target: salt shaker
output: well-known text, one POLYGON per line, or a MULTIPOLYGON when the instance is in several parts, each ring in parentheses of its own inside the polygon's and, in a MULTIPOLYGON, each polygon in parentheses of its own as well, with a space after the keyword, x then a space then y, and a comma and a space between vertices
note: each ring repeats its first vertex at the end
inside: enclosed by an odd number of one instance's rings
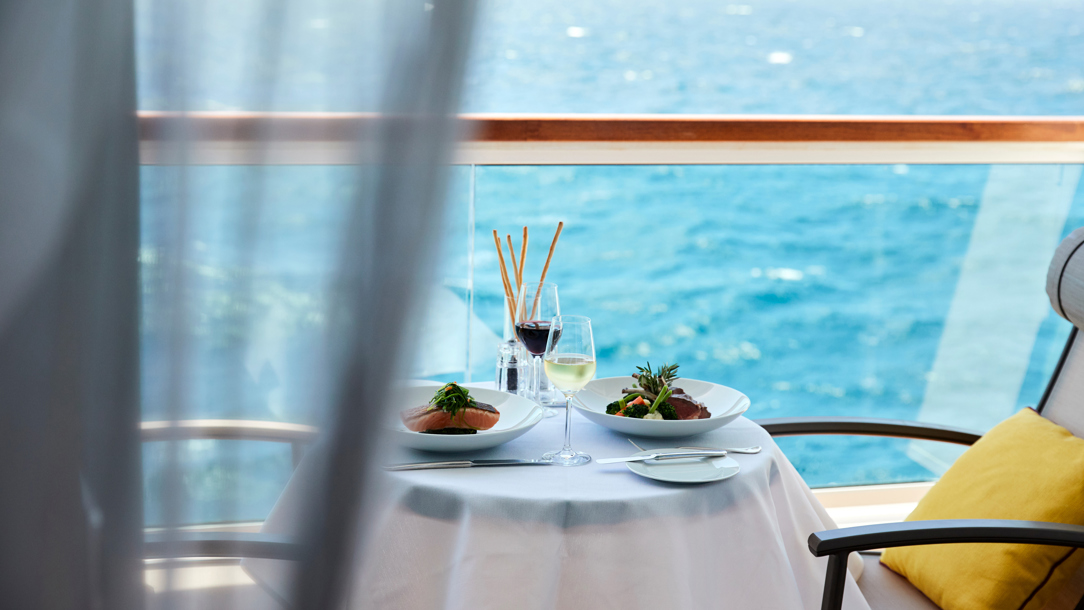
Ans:
POLYGON ((496 384, 498 390, 514 394, 521 394, 527 390, 529 375, 529 369, 526 352, 517 341, 507 341, 499 343, 496 367, 496 384))

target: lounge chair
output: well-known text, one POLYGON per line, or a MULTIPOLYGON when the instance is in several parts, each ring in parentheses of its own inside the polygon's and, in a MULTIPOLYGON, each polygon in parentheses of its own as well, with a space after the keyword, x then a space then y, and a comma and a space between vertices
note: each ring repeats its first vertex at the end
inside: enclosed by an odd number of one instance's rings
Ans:
MULTIPOLYGON (((145 532, 144 559, 172 562, 181 571, 217 571, 222 582, 200 583, 207 586, 181 586, 162 591, 148 590, 146 607, 150 610, 169 608, 175 610, 284 610, 287 606, 258 584, 247 580, 238 564, 241 558, 297 560, 302 552, 300 546, 285 538, 253 532, 189 531, 171 533, 145 532)), ((274 422, 227 420, 191 420, 179 422, 142 422, 142 440, 146 442, 203 439, 260 441, 291 444, 295 467, 300 460, 307 446, 315 440, 317 432, 312 426, 274 422)), ((156 569, 160 564, 147 564, 146 569, 156 569)))
MULTIPOLYGON (((847 559, 849 553, 904 546, 956 543, 1019 543, 1084 548, 1084 527, 1054 523, 1005 520, 962 520, 918 521, 847 528, 813 533, 809 538, 809 550, 817 557, 829 557, 821 610, 837 610, 842 607, 847 559)), ((1083 227, 1073 232, 1057 248, 1047 275, 1047 291, 1055 311, 1074 325, 1058 363, 1036 408, 1041 415, 1067 429, 1076 436, 1084 438, 1084 339, 1077 343, 1078 327, 1084 326, 1084 234, 1083 227)), ((970 445, 982 435, 957 428, 912 422, 856 418, 812 418, 767 419, 758 421, 773 436, 808 434, 847 434, 897 437, 948 442, 970 445)), ((938 607, 901 576, 879 564, 868 566, 857 583, 873 610, 929 610, 938 607)), ((1083 596, 1075 607, 1084 610, 1083 596)))

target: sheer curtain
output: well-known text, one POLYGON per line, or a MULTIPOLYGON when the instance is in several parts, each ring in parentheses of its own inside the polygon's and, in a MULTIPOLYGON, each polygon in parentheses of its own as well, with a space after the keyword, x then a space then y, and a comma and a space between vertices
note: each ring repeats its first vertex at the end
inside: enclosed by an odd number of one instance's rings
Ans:
POLYGON ((193 523, 259 518, 251 499, 282 483, 281 457, 245 443, 189 441, 140 444, 139 420, 262 419, 311 423, 320 429, 320 440, 305 458, 316 475, 304 525, 293 607, 336 608, 346 596, 364 520, 368 468, 389 386, 405 361, 412 313, 436 248, 457 103, 473 13, 472 0, 326 0, 320 1, 16 0, 0 4, 0 392, 0 606, 38 608, 129 608, 143 605, 143 524, 156 527, 177 556, 185 554, 185 527, 193 523), (276 164, 284 111, 362 113, 344 122, 358 163, 332 167, 276 164), (207 124, 245 125, 245 158, 233 165, 212 165, 207 124), (158 112, 143 128, 152 131, 156 166, 139 166, 136 109, 158 112))

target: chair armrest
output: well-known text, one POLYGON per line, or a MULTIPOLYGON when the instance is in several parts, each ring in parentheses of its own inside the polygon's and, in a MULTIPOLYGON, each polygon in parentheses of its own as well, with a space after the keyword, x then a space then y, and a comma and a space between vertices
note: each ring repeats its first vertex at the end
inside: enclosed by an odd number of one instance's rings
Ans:
POLYGON ((808 542, 811 553, 819 557, 827 555, 880 548, 934 544, 963 543, 1007 543, 1038 544, 1084 548, 1084 527, 1057 523, 1011 520, 962 519, 917 521, 862 526, 817 532, 810 535, 808 542))
POLYGON ((216 558, 253 558, 287 560, 300 560, 302 546, 285 537, 258 533, 220 532, 152 532, 144 534, 144 558, 149 559, 169 559, 185 557, 216 558))
POLYGON ((293 465, 296 467, 303 456, 305 447, 316 439, 319 430, 313 426, 281 422, 248 420, 182 420, 178 421, 141 421, 141 438, 143 442, 188 440, 202 439, 263 441, 287 443, 291 444, 293 465))
POLYGON ((850 552, 870 549, 933 544, 964 543, 1007 543, 1038 544, 1084 548, 1084 527, 1080 526, 1044 522, 976 519, 972 520, 944 520, 916 521, 855 527, 812 533, 807 543, 812 554, 819 557, 827 555, 829 559, 821 610, 837 610, 841 609, 846 575, 846 558, 850 552))
POLYGON ((141 421, 141 440, 145 442, 202 439, 233 440, 247 440, 292 443, 310 443, 317 437, 317 428, 307 425, 268 421, 230 420, 183 420, 179 421, 141 421))
POLYGON ((841 417, 797 417, 793 418, 775 418, 754 420, 772 436, 828 434, 839 434, 895 437, 948 442, 966 445, 970 445, 982 437, 980 433, 960 428, 912 421, 869 418, 841 417))

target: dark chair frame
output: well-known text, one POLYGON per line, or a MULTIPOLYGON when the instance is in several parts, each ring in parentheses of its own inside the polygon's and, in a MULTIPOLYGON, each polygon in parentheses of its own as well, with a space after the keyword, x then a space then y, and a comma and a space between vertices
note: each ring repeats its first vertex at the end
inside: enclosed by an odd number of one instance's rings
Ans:
MULTIPOLYGON (((1006 520, 965 519, 959 520, 917 521, 846 528, 812 533, 808 541, 810 552, 817 557, 829 556, 821 610, 840 610, 842 606, 848 555, 853 552, 904 546, 958 543, 1019 543, 1084 548, 1084 527, 1054 523, 1006 520)), ((883 436, 947 442, 971 445, 982 436, 978 433, 953 427, 896 420, 838 417, 827 418, 803 417, 757 420, 760 425, 773 436, 832 434, 883 436)), ((1076 338, 1078 329, 1073 326, 1061 355, 1036 409, 1041 414, 1054 387, 1076 338)), ((1084 598, 1076 605, 1076 610, 1084 610, 1084 598)))
POLYGON ((144 536, 144 559, 211 558, 253 558, 283 560, 297 560, 301 558, 302 546, 285 537, 259 533, 227 532, 146 532, 144 536))
MULTIPOLYGON (((201 531, 182 531, 144 532, 144 559, 225 559, 254 558, 284 560, 299 560, 303 551, 302 546, 284 537, 258 533, 201 531)), ((276 442, 291 444, 293 463, 295 468, 304 454, 306 447, 315 441, 319 431, 312 426, 279 422, 239 420, 186 420, 177 422, 161 421, 141 422, 141 441, 146 442, 159 442, 202 439, 276 442)))

